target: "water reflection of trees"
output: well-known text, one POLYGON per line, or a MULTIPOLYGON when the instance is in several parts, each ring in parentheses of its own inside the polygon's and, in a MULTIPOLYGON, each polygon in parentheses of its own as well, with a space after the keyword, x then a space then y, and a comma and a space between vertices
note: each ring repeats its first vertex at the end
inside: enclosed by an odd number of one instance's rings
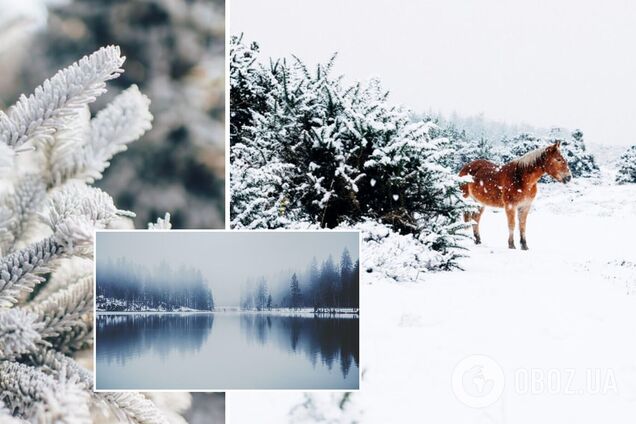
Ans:
POLYGON ((306 354, 314 365, 319 360, 331 370, 336 362, 339 366, 345 379, 353 362, 358 368, 359 364, 359 320, 319 317, 286 317, 257 314, 243 314, 241 318, 241 331, 248 340, 254 340, 260 344, 275 343, 284 349, 306 354))
POLYGON ((103 315, 99 314, 97 318, 97 358, 103 358, 110 362, 114 360, 124 364, 127 360, 141 355, 151 351, 156 353, 164 360, 173 350, 183 353, 198 351, 207 339, 212 329, 214 318, 214 314, 145 314, 103 315))

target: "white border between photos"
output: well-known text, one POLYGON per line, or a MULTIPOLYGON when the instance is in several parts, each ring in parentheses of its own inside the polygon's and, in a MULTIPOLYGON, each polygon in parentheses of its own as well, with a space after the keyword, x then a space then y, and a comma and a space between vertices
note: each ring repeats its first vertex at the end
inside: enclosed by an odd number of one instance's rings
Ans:
POLYGON ((97 329, 96 320, 97 316, 96 299, 96 289, 97 281, 96 274, 97 252, 97 233, 225 233, 306 233, 310 234, 323 233, 358 233, 358 260, 361 261, 361 248, 362 240, 360 231, 344 229, 323 229, 317 230, 295 229, 255 229, 251 230, 241 229, 232 230, 224 229, 191 229, 157 230, 133 229, 106 229, 94 231, 93 247, 94 251, 93 270, 93 329, 94 333, 93 354, 93 392, 188 392, 211 393, 225 393, 225 418, 228 423, 228 398, 227 393, 234 392, 250 392, 254 391, 275 392, 360 392, 362 384, 362 353, 360 349, 363 309, 361 290, 362 286, 362 271, 359 269, 359 303, 358 326, 359 348, 358 375, 358 389, 304 389, 300 388, 280 389, 266 389, 261 388, 253 389, 97 389, 97 365, 96 361, 97 343, 97 329))

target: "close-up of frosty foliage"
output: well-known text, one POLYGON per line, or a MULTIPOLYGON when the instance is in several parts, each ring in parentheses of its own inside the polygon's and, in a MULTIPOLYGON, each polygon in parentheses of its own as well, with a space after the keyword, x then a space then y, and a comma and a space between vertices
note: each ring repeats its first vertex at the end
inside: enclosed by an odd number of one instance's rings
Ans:
MULTIPOLYGON (((87 107, 106 91, 106 83, 122 74, 125 59, 118 46, 106 46, 59 71, 27 95, 22 95, 14 105, 0 113, 0 147, 2 151, 0 223, 0 422, 70 423, 115 422, 150 423, 186 423, 181 414, 191 408, 191 394, 94 393, 90 358, 93 344, 93 237, 96 229, 133 227, 135 213, 117 208, 111 196, 92 184, 101 178, 114 156, 124 150, 151 128, 153 120, 149 99, 133 84, 93 115, 87 107)), ((150 228, 170 228, 170 214, 150 224, 150 228)))
MULTIPOLYGON (((104 45, 117 44, 127 58, 126 73, 110 83, 109 91, 98 98, 93 106, 93 112, 102 109, 121 93, 135 85, 152 100, 149 109, 155 118, 152 127, 146 130, 137 143, 130 145, 127 154, 115 156, 94 185, 108 192, 121 207, 136 211, 135 226, 143 227, 167 211, 171 213, 173 226, 177 228, 219 228, 223 226, 224 206, 224 66, 225 39, 224 0, 155 0, 133 1, 107 0, 28 0, 21 6, 9 0, 1 0, 0 27, 7 43, 0 42, 0 108, 7 108, 24 92, 28 92, 48 77, 52 69, 59 69, 104 45)), ((103 113, 102 120, 111 119, 112 114, 103 113)), ((124 140, 111 145, 112 150, 124 140)))

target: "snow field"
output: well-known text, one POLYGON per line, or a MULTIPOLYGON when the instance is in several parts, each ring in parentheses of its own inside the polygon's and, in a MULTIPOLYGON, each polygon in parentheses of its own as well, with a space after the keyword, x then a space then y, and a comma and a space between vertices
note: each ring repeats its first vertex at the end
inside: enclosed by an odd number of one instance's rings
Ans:
MULTIPOLYGON (((397 283, 375 274, 363 274, 361 297, 361 357, 363 376, 361 391, 354 396, 351 410, 343 415, 336 411, 325 411, 326 417, 337 417, 335 422, 349 422, 345 417, 361 412, 363 423, 412 422, 475 423, 598 422, 627 423, 636 415, 636 343, 631 333, 636 318, 636 251, 633 247, 636 229, 631 223, 636 211, 636 185, 615 186, 596 181, 576 181, 571 185, 542 185, 528 220, 529 251, 508 250, 506 218, 502 211, 486 210, 481 223, 482 245, 476 246, 468 239, 469 256, 461 261, 464 271, 421 274, 417 283, 397 283), (468 407, 452 386, 453 371, 460 361, 473 355, 487 355, 502 369, 504 378, 503 392, 494 402, 482 408, 468 407)), ((302 394, 242 392, 228 395, 231 423, 251 422, 256 416, 261 423, 289 422, 289 409, 302 400, 302 394)))

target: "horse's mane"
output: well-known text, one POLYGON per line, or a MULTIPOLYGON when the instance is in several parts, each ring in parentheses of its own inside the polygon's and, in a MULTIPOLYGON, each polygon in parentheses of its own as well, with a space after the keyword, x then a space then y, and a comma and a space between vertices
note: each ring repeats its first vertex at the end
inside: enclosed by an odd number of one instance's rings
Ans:
POLYGON ((533 167, 538 161, 544 157, 549 146, 538 148, 527 153, 511 161, 511 162, 516 164, 523 168, 533 167))

